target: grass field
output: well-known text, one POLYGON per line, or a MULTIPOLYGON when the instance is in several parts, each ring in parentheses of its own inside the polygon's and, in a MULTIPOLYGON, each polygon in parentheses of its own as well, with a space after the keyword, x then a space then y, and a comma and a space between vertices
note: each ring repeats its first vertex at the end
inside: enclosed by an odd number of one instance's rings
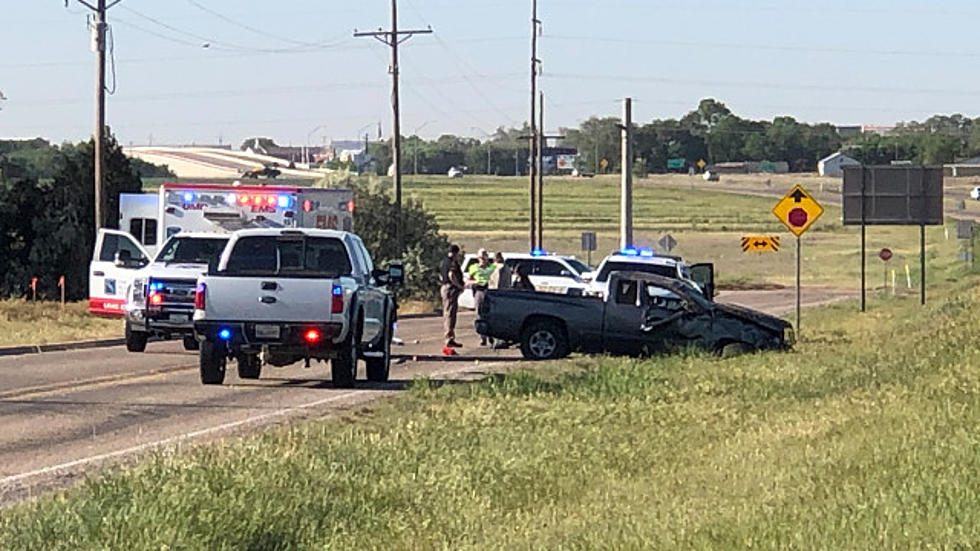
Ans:
POLYGON ((867 316, 856 315, 853 303, 816 310, 807 315, 807 338, 792 353, 767 353, 724 360, 694 354, 644 360, 599 358, 539 365, 470 385, 444 385, 419 379, 408 397, 336 420, 317 421, 180 453, 160 453, 128 472, 86 482, 81 489, 6 511, 0 517, 0 549, 554 549, 815 549, 970 548, 980 541, 980 440, 980 351, 970 344, 980 320, 980 297, 975 278, 963 278, 925 308, 903 299, 881 301, 867 316))
POLYGON ((34 302, 12 299, 0 301, 0 346, 36 345, 54 343, 60 343, 97 338, 117 338, 123 336, 123 326, 120 320, 95 317, 89 314, 87 301, 67 303, 63 309, 58 302, 34 302))
MULTIPOLYGON (((841 225, 839 178, 824 178, 809 174, 780 175, 724 175, 721 182, 708 182, 685 175, 654 175, 634 182, 634 234, 637 245, 655 248, 658 239, 669 233, 679 244, 672 252, 691 262, 714 262, 721 285, 791 285, 795 283, 795 239, 770 212, 777 199, 757 194, 787 192, 796 184, 802 184, 827 207, 823 217, 803 236, 803 285, 856 288, 860 286, 860 252, 859 229, 841 225), (740 248, 741 236, 754 234, 779 235, 783 249, 777 254, 744 254, 740 248), (721 192, 735 189, 745 195, 721 192)), ((527 178, 471 176, 456 180, 441 176, 404 176, 404 195, 421 201, 425 209, 433 213, 445 234, 471 252, 483 246, 491 250, 528 251, 528 187, 527 178)), ((588 254, 580 250, 580 234, 585 231, 597 231, 598 249, 592 256, 593 265, 619 245, 619 176, 611 175, 592 178, 548 177, 545 186, 545 248, 552 253, 573 254, 587 261, 588 254)), ((905 264, 910 266, 911 287, 918 286, 918 229, 913 227, 873 227, 867 231, 869 286, 882 286, 895 269, 897 281, 907 287, 905 264), (895 255, 886 268, 877 258, 878 250, 888 246, 895 255)), ((928 257, 927 273, 956 263, 961 245, 955 238, 955 221, 947 227, 931 227, 927 229, 928 257)), ((947 211, 952 218, 959 212, 980 214, 980 202, 969 200, 962 211, 959 204, 976 182, 971 178, 947 179, 947 211)))
MULTIPOLYGON (((720 283, 792 285, 795 281, 795 239, 771 213, 776 198, 724 193, 716 189, 719 184, 682 176, 659 176, 637 181, 634 193, 634 233, 636 244, 653 248, 661 237, 669 233, 679 244, 673 252, 691 262, 715 262, 720 283), (779 235, 783 249, 777 254, 745 254, 740 249, 741 236, 754 234, 779 235)), ((470 177, 452 181, 444 177, 406 178, 405 194, 417 198, 433 213, 446 233, 470 252, 484 246, 492 250, 527 251, 527 183, 523 179, 470 177)), ((854 288, 860 285, 860 236, 858 228, 842 226, 840 208, 830 202, 838 197, 840 180, 803 175, 774 176, 738 176, 728 184, 748 192, 776 189, 781 194, 799 182, 826 201, 826 212, 803 237, 803 284, 854 288)), ((587 258, 580 248, 580 234, 584 231, 597 231, 598 249, 592 259, 594 264, 618 246, 619 194, 618 180, 612 176, 588 179, 552 178, 546 181, 545 224, 546 250, 587 258)), ((913 288, 918 284, 918 227, 875 227, 867 230, 869 286, 883 286, 885 268, 876 256, 881 247, 889 247, 895 255, 886 268, 896 271, 897 279, 906 287, 905 264, 909 264, 913 288)), ((933 282, 928 273, 956 264, 961 244, 955 240, 955 223, 949 227, 927 227, 927 282, 933 282)))

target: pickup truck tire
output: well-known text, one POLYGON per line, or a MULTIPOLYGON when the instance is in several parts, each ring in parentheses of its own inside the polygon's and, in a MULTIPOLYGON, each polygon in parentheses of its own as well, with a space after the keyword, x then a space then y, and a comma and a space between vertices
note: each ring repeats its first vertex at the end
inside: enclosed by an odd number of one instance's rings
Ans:
POLYGON ((728 358, 751 353, 755 351, 755 347, 749 344, 741 342, 730 342, 719 347, 718 354, 723 358, 728 358))
POLYGON ((236 357, 237 363, 237 370, 240 379, 259 379, 261 372, 261 362, 257 354, 242 354, 236 357))
POLYGON ((189 351, 197 351, 199 348, 199 343, 193 335, 188 335, 183 337, 183 346, 184 350, 189 351))
POLYGON ((552 320, 535 320, 525 325, 521 335, 521 351, 524 358, 532 360, 548 360, 557 359, 567 356, 570 352, 567 337, 564 329, 559 322, 552 320))
POLYGON ((148 341, 148 332, 132 331, 127 322, 125 329, 125 339, 126 347, 129 352, 144 352, 148 341))
POLYGON ((366 368, 368 380, 372 382, 387 382, 389 378, 390 368, 391 346, 391 339, 393 330, 391 318, 390 314, 387 315, 382 332, 380 351, 384 353, 382 357, 370 357, 366 358, 366 368))
POLYGON ((355 384, 362 328, 363 318, 359 315, 346 339, 340 344, 337 357, 331 359, 331 374, 334 385, 341 388, 352 388, 355 384))
POLYGON ((226 369, 226 358, 224 345, 208 340, 201 342, 200 351, 200 372, 201 382, 206 385, 219 385, 223 383, 226 369))

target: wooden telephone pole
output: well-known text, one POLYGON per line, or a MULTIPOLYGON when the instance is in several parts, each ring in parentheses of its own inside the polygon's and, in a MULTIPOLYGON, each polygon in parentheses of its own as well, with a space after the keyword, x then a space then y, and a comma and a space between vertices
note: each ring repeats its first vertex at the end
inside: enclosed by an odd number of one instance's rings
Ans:
POLYGON ((392 101, 393 123, 392 154, 394 171, 393 180, 397 216, 396 227, 397 241, 399 254, 404 253, 404 244, 403 219, 401 210, 402 200, 400 113, 398 45, 417 34, 432 34, 431 28, 420 30, 399 30, 397 24, 397 0, 391 0, 391 30, 381 30, 370 32, 359 32, 355 30, 354 37, 372 37, 390 47, 391 57, 389 72, 392 76, 392 101))

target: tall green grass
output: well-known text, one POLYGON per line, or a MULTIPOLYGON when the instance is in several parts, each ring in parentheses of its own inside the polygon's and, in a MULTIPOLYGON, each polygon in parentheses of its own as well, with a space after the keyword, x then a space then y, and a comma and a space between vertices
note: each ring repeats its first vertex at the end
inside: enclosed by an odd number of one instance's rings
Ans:
POLYGON ((850 303, 813 311, 804 316, 804 341, 791 353, 766 353, 724 360, 697 354, 649 359, 589 358, 542 364, 462 386, 419 379, 405 398, 341 418, 311 422, 191 451, 158 454, 130 471, 92 480, 76 490, 0 513, 0 549, 640 549, 875 549, 972 548, 980 541, 980 350, 972 344, 980 319, 980 292, 966 279, 922 309, 910 299, 886 299, 861 316, 850 303))

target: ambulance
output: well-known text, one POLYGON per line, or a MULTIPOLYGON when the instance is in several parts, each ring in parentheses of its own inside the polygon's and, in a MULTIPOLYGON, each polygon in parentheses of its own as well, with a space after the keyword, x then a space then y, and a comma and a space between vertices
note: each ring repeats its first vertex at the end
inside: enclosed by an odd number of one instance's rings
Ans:
MULTIPOLYGON (((164 244, 177 235, 224 234, 247 228, 314 228, 352 231, 354 204, 351 190, 343 188, 311 188, 274 185, 245 185, 235 184, 201 184, 163 183, 157 193, 120 194, 119 230, 99 229, 89 272, 89 309, 92 314, 107 316, 125 316, 133 281, 138 277, 144 281, 153 277, 153 261, 164 244)), ((187 281, 196 281, 196 275, 188 274, 187 281)))

